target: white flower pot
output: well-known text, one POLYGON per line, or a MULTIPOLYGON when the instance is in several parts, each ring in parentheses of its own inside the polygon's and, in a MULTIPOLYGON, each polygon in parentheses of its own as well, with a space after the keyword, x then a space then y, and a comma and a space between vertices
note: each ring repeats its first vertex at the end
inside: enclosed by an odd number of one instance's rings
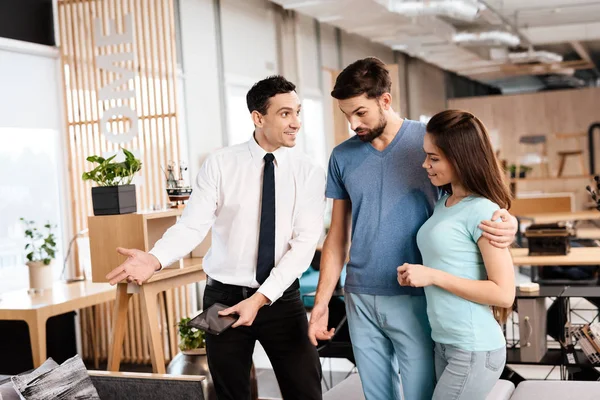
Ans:
POLYGON ((48 289, 52 288, 53 284, 53 268, 52 270, 53 260, 49 265, 45 265, 40 261, 36 261, 32 262, 27 262, 29 269, 29 275, 30 289, 37 290, 41 290, 48 289))
POLYGON ((185 355, 206 355, 206 349, 204 348, 195 348, 197 349, 185 350, 181 352, 185 355))

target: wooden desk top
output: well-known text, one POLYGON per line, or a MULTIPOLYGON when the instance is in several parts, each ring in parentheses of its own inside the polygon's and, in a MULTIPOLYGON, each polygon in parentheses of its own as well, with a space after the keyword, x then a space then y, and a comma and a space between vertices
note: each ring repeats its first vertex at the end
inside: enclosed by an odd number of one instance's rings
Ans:
POLYGON ((576 238, 581 239, 600 239, 600 228, 592 227, 577 227, 575 231, 576 233, 576 238))
POLYGON ((528 248, 516 248, 510 249, 514 265, 517 266, 529 265, 534 266, 558 266, 581 265, 600 265, 600 247, 582 247, 578 248, 572 248, 568 255, 564 256, 528 256, 528 248))
POLYGON ((0 319, 2 319, 5 311, 29 311, 46 309, 51 315, 55 315, 81 308, 114 300, 116 295, 116 288, 107 283, 94 283, 90 281, 83 282, 63 283, 57 282, 51 290, 44 291, 41 293, 29 294, 27 289, 23 289, 0 294, 0 319))
POLYGON ((572 221, 593 220, 600 219, 600 211, 594 210, 585 210, 587 211, 565 212, 541 213, 535 213, 523 215, 517 215, 521 218, 526 218, 533 219, 535 223, 553 223, 565 221, 572 221))
POLYGON ((530 292, 522 292, 517 286, 516 293, 516 299, 527 299, 545 297, 585 297, 596 298, 600 297, 600 291, 598 286, 579 286, 559 285, 557 286, 540 286, 540 291, 530 292))

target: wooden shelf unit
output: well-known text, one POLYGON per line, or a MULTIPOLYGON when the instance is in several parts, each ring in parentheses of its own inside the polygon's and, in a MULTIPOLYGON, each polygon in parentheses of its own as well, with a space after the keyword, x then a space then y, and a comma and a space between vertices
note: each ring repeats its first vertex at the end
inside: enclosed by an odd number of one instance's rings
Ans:
MULTIPOLYGON (((127 259, 115 251, 117 247, 137 249, 148 252, 170 227, 176 223, 183 210, 179 209, 170 209, 168 210, 143 212, 130 214, 102 216, 89 216, 88 221, 93 282, 107 282, 105 276, 112 270, 127 259)), ((186 266, 201 265, 201 258, 206 251, 199 252, 195 250, 192 258, 181 260, 165 268, 173 267, 180 268, 186 266)), ((210 239, 210 234, 197 249, 206 249, 210 239)))

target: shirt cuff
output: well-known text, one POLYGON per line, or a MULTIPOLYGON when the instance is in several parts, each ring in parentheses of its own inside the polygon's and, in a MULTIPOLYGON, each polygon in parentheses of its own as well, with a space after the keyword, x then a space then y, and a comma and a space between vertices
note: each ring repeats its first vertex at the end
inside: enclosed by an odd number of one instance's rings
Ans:
POLYGON ((158 271, 162 270, 164 267, 169 265, 170 263, 169 262, 170 260, 168 256, 165 252, 161 252, 160 249, 152 248, 148 253, 155 256, 158 260, 160 263, 160 268, 158 271))
POLYGON ((259 287, 258 292, 262 294, 270 300, 269 305, 271 305, 280 298, 285 290, 282 290, 275 280, 271 279, 268 279, 259 287))

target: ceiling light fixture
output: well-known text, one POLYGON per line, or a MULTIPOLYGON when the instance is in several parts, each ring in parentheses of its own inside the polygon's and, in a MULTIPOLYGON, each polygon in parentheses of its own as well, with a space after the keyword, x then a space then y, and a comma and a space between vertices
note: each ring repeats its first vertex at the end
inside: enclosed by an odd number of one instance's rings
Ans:
POLYGON ((472 21, 476 19, 484 6, 480 3, 476 1, 466 0, 440 0, 436 1, 393 1, 388 3, 388 10, 398 13, 407 17, 430 16, 444 16, 466 21, 472 21))
POLYGON ((498 31, 489 31, 485 32, 461 32, 453 35, 453 43, 469 46, 472 45, 503 46, 514 47, 520 45, 520 39, 518 36, 508 32, 498 31))
POLYGON ((537 62, 549 64, 555 63, 563 61, 563 56, 556 53, 545 51, 537 51, 529 50, 531 51, 522 52, 508 53, 508 58, 511 62, 516 63, 526 63, 537 62))

